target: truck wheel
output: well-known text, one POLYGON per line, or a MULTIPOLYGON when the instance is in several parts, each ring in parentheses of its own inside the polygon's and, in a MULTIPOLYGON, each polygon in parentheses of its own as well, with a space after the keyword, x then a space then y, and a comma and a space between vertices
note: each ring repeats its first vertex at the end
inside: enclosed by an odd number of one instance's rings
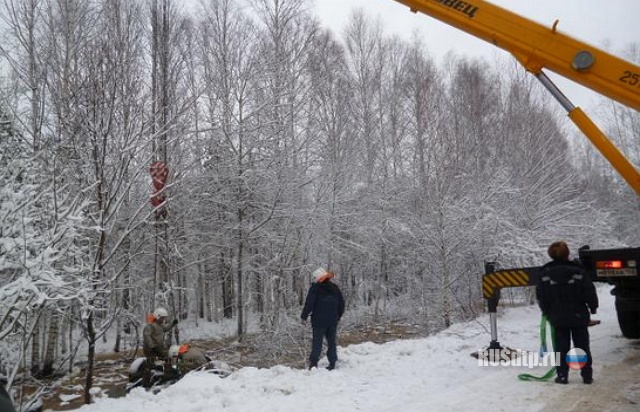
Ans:
POLYGON ((625 338, 634 339, 640 338, 640 311, 624 311, 618 310, 617 315, 619 324, 622 334, 625 338))

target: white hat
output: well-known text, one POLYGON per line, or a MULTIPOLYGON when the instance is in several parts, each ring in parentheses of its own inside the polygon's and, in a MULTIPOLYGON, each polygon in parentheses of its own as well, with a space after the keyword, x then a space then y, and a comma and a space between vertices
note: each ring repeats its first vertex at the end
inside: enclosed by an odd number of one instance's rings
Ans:
POLYGON ((161 307, 159 307, 154 310, 153 314, 156 319, 159 319, 163 317, 168 317, 168 313, 167 310, 161 307))
POLYGON ((322 282, 328 279, 330 279, 334 277, 333 273, 328 271, 322 267, 318 267, 312 274, 315 282, 322 282))
POLYGON ((314 281, 317 281, 326 274, 327 271, 324 268, 320 267, 315 270, 314 270, 312 274, 314 281))
POLYGON ((180 345, 171 345, 168 352, 170 357, 176 357, 179 355, 180 351, 180 345))

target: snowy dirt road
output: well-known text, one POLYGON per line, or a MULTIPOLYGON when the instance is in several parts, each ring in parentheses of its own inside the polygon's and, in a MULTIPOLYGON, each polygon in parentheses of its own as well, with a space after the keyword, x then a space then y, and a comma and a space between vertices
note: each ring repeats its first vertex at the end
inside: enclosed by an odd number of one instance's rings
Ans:
MULTIPOLYGON (((558 394, 548 401, 542 411, 549 412, 565 411, 578 412, 635 412, 640 411, 640 360, 640 341, 628 341, 613 351, 622 361, 594 368, 594 384, 590 386, 582 384, 579 376, 576 372, 572 375, 573 381, 558 394)), ((593 355, 597 362, 596 354, 593 355)))
POLYGON ((600 305, 599 316, 603 324, 590 328, 592 352, 594 360, 594 382, 591 386, 583 384, 578 371, 570 371, 569 385, 555 385, 553 394, 546 402, 542 411, 547 412, 567 411, 576 412, 635 412, 640 411, 640 340, 632 340, 622 337, 617 321, 614 305, 614 300, 608 292, 609 288, 603 287, 599 289, 600 305))

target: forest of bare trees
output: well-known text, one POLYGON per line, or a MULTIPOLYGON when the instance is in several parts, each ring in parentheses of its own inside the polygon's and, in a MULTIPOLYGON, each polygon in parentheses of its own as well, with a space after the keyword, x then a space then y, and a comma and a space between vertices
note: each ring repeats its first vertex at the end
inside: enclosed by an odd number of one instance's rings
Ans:
MULTIPOLYGON (((74 367, 79 345, 87 348, 86 398, 88 402, 96 343, 108 333, 117 352, 123 337, 135 334, 153 306, 164 305, 182 321, 215 322, 232 319, 242 340, 254 318, 262 331, 286 328, 297 319, 312 271, 320 265, 336 272, 354 323, 406 318, 437 330, 482 312, 480 281, 485 259, 511 266, 541 264, 548 243, 562 238, 574 246, 640 245, 640 206, 637 197, 575 131, 565 126, 556 106, 532 78, 509 62, 489 62, 452 55, 438 65, 420 38, 406 40, 390 36, 363 12, 354 12, 343 33, 328 32, 310 15, 307 0, 204 0, 190 9, 177 0, 3 0, 0 49, 0 372, 11 382, 26 370, 38 377, 74 367), (167 173, 156 186, 158 168, 167 173)), ((632 161, 640 164, 640 114, 609 102, 602 107, 603 127, 632 161)), ((630 45, 623 57, 640 61, 640 45, 630 45)))

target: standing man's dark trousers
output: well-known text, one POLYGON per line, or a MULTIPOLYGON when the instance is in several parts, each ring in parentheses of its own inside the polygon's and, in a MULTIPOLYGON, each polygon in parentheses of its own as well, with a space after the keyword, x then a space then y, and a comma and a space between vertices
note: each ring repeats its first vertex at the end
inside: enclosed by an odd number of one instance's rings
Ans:
POLYGON ((156 357, 152 355, 147 357, 142 366, 143 369, 142 374, 142 383, 143 387, 148 388, 151 386, 152 382, 151 383, 152 375, 152 370, 155 366, 156 357))
POLYGON ((337 359, 337 343, 336 339, 337 329, 337 322, 336 324, 316 326, 313 327, 312 350, 309 359, 310 367, 316 367, 320 358, 323 340, 325 337, 327 341, 327 357, 329 361, 329 369, 334 369, 337 359))
POLYGON ((161 360, 163 361, 163 378, 165 381, 170 379, 173 377, 172 373, 173 369, 168 354, 159 352, 154 350, 150 352, 149 351, 145 351, 146 360, 142 366, 143 368, 142 379, 142 383, 145 388, 147 388, 151 386, 153 382, 152 381, 153 370, 156 366, 156 361, 161 360))
POLYGON ((592 365, 592 358, 589 345, 589 334, 587 326, 582 326, 580 327, 559 327, 555 328, 555 334, 556 344, 555 350, 560 353, 560 366, 557 367, 557 375, 560 377, 567 377, 569 368, 566 360, 566 356, 571 347, 571 341, 573 338, 574 347, 582 349, 587 354, 587 364, 579 371, 583 379, 591 379, 593 374, 592 365))

